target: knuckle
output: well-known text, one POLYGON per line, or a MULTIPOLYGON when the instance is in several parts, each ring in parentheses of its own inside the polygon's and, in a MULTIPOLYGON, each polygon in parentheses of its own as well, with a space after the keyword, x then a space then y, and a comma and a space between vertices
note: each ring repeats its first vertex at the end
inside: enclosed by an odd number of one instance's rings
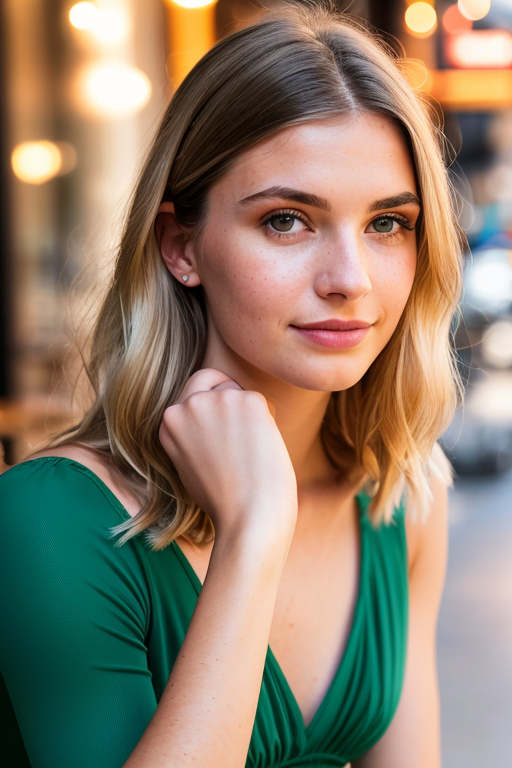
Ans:
POLYGON ((205 393, 203 391, 193 392, 193 393, 189 395, 182 405, 185 409, 190 410, 196 410, 199 405, 203 402, 204 396, 205 393))
POLYGON ((255 408, 261 408, 262 404, 266 407, 267 402, 265 397, 261 393, 254 391, 247 391, 246 394, 247 403, 255 408))
POLYGON ((224 388, 215 392, 215 396, 219 398, 220 400, 225 402, 230 403, 236 402, 239 398, 239 392, 241 391, 233 388, 224 388))
POLYGON ((176 419, 177 409, 175 405, 166 408, 163 414, 161 428, 170 424, 176 419))

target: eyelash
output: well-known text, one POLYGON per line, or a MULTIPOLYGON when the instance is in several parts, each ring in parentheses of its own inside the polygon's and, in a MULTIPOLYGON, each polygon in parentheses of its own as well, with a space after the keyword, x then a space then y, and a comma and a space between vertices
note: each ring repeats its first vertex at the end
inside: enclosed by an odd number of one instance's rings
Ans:
POLYGON ((295 237, 298 233, 280 233, 272 230, 266 226, 272 219, 281 216, 291 216, 301 221, 308 229, 308 231, 312 231, 308 226, 304 217, 300 212, 290 209, 279 209, 281 210, 274 211, 270 214, 261 222, 262 226, 268 230, 270 236, 279 238, 280 239, 284 238, 286 239, 295 237))
MULTIPOLYGON (((280 233, 272 230, 266 226, 272 219, 281 216, 290 216, 299 220, 306 225, 308 231, 312 231, 305 218, 300 212, 290 209, 280 209, 269 214, 261 223, 262 227, 266 228, 271 237, 276 237, 280 239, 287 239, 296 237, 300 232, 290 233, 280 233)), ((401 215, 400 214, 384 214, 377 217, 370 222, 370 224, 383 219, 391 219, 398 222, 403 228, 409 231, 414 231, 415 227, 411 225, 409 219, 401 215)), ((384 240, 396 237, 401 230, 388 233, 382 233, 374 232, 380 239, 384 240)))

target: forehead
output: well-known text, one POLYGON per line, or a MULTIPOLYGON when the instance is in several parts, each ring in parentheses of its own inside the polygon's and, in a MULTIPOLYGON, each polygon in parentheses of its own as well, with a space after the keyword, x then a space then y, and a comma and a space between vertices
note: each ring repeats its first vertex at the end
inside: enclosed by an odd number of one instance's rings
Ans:
POLYGON ((407 145, 399 127, 381 115, 364 114, 356 117, 318 120, 286 128, 242 154, 213 188, 222 196, 239 200, 241 196, 250 195, 265 187, 276 185, 291 186, 325 195, 334 194, 339 195, 381 197, 405 190, 416 191, 414 169, 407 145))

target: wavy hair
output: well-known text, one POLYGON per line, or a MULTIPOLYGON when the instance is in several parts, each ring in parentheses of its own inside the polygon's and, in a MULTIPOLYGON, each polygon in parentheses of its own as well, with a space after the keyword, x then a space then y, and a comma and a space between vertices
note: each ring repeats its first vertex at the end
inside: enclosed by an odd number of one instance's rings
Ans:
POLYGON ((142 506, 137 515, 112 529, 118 547, 142 531, 153 550, 163 549, 179 536, 200 545, 214 538, 212 522, 188 495, 157 437, 164 410, 175 402, 190 375, 201 367, 207 334, 203 287, 187 288, 172 277, 162 261, 155 232, 155 221, 162 201, 173 201, 179 224, 196 235, 206 220, 208 191, 242 153, 286 127, 330 117, 345 118, 367 113, 382 115, 400 127, 409 149, 423 206, 417 233, 417 269, 409 301, 390 341, 359 382, 347 390, 332 393, 321 431, 326 453, 339 471, 358 478, 373 495, 370 513, 373 522, 391 521, 394 509, 405 493, 412 509, 425 514, 430 502, 430 473, 450 478, 449 464, 435 442, 452 419, 461 387, 450 339, 450 326, 461 292, 461 256, 463 236, 458 226, 453 193, 446 168, 444 140, 435 111, 424 97, 412 88, 404 73, 405 60, 363 22, 337 12, 327 5, 299 4, 264 14, 257 23, 220 40, 195 66, 173 96, 134 189, 110 286, 98 315, 85 368, 95 399, 82 420, 53 441, 53 445, 77 443, 96 449, 142 506))

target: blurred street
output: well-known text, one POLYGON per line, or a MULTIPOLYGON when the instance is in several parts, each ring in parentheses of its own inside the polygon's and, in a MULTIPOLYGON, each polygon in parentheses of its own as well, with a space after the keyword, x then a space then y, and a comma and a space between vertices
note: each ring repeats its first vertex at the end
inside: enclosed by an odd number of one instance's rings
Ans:
POLYGON ((500 477, 460 479, 451 494, 450 511, 450 550, 447 580, 441 610, 438 638, 443 738, 443 768, 504 768, 511 765, 512 739, 512 471, 500 477))

